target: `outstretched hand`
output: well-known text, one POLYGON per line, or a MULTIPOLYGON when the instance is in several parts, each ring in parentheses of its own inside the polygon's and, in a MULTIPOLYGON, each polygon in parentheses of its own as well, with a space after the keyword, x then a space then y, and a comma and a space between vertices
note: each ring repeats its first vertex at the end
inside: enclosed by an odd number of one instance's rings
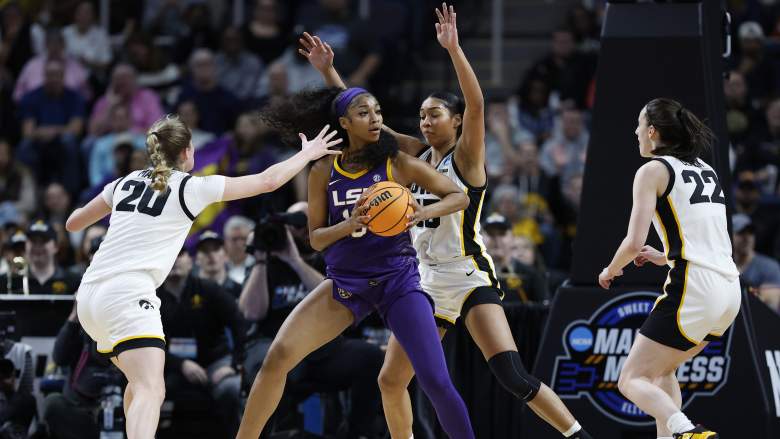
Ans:
POLYGON ((315 160, 326 155, 340 155, 341 151, 329 149, 332 147, 342 142, 342 138, 336 138, 335 140, 331 140, 338 132, 335 130, 328 132, 330 125, 325 125, 319 134, 313 140, 308 140, 303 133, 298 133, 302 143, 302 151, 306 152, 310 154, 310 160, 315 160))
POLYGON ((438 19, 438 23, 435 24, 438 41, 443 48, 450 50, 454 49, 458 47, 458 37, 456 19, 456 14, 453 6, 442 3, 441 12, 437 7, 436 12, 438 19))
POLYGON ((299 53, 308 59, 309 63, 320 72, 323 72, 332 67, 334 58, 334 53, 332 48, 327 42, 323 42, 319 37, 310 35, 308 32, 304 32, 302 38, 298 38, 302 48, 297 49, 299 53))

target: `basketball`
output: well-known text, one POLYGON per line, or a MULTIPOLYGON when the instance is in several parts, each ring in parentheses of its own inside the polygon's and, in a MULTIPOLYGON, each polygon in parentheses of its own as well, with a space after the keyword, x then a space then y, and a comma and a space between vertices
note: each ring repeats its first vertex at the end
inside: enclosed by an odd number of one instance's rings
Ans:
POLYGON ((373 185, 367 189, 368 194, 365 202, 369 207, 367 213, 370 217, 368 224, 369 230, 376 235, 389 237, 394 236, 406 230, 407 216, 414 211, 410 205, 410 195, 408 190, 397 183, 389 181, 383 181, 373 185))

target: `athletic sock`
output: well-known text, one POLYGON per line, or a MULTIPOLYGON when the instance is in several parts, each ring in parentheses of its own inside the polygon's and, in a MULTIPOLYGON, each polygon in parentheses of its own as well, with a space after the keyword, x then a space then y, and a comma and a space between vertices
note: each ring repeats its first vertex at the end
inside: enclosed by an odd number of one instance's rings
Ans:
POLYGON ((575 420, 575 423, 565 432, 563 434, 564 437, 570 437, 582 429, 581 425, 577 422, 575 420))
POLYGON ((677 434, 683 433, 690 430, 694 429, 695 427, 693 424, 685 414, 681 412, 678 412, 669 417, 666 423, 667 427, 672 433, 677 434))

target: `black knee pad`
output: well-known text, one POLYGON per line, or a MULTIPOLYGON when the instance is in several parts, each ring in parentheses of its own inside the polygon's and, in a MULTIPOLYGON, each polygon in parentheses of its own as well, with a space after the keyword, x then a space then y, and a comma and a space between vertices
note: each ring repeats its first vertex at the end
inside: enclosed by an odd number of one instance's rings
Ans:
POLYGON ((541 387, 541 383, 538 379, 527 372, 523 365, 518 352, 514 351, 508 351, 497 354, 488 360, 488 364, 492 372, 504 388, 517 397, 525 402, 528 402, 534 399, 541 387))

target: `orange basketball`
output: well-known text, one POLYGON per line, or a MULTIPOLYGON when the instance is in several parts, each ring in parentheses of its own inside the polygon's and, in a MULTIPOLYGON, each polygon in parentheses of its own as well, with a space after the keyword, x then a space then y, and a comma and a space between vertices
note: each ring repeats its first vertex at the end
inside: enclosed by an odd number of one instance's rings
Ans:
POLYGON ((373 233, 380 236, 394 236, 401 233, 406 229, 407 215, 412 214, 413 210, 410 204, 410 199, 411 195, 407 189, 397 183, 389 181, 383 181, 375 184, 367 189, 368 194, 364 203, 369 206, 367 213, 370 217, 368 224, 369 230, 373 233))

